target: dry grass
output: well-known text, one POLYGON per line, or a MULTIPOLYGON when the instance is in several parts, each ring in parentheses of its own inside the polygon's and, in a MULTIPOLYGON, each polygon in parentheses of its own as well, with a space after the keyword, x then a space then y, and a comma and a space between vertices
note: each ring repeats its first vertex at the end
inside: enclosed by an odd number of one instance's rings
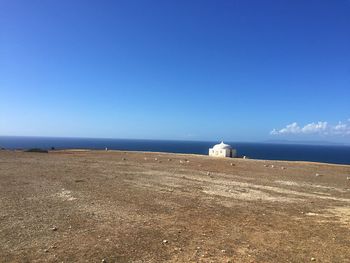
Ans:
POLYGON ((266 161, 231 159, 217 159, 204 156, 136 152, 100 151, 79 151, 69 150, 42 154, 6 151, 0 151, 0 262, 99 262, 103 259, 110 262, 309 262, 313 256, 317 262, 350 262, 350 181, 345 179, 350 175, 350 166, 313 163, 266 161))

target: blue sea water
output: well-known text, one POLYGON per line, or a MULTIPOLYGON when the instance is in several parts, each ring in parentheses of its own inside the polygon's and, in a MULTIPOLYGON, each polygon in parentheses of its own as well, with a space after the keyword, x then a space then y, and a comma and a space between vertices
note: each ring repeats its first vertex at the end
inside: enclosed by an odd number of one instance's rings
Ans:
MULTIPOLYGON (((117 150, 146 151, 168 152, 177 153, 189 153, 207 155, 208 149, 218 142, 200 141, 182 141, 158 140, 113 139, 79 138, 60 138, 38 137, 18 137, 0 136, 0 147, 7 149, 19 149, 40 148, 49 149, 53 147, 56 149, 81 148, 98 149, 105 149, 105 148, 117 150)), ((342 164, 350 164, 350 146, 320 145, 281 144, 269 143, 253 143, 231 142, 225 142, 236 148, 239 156, 245 155, 253 159, 284 160, 294 160, 333 163, 342 164)))

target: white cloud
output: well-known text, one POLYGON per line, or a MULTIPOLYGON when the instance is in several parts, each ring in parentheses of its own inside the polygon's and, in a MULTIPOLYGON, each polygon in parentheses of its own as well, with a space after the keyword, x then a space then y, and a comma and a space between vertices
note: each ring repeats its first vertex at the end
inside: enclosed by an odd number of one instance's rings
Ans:
POLYGON ((286 126, 286 127, 279 130, 273 129, 270 133, 274 135, 283 134, 295 134, 300 133, 301 129, 296 122, 293 123, 286 126))
POLYGON ((315 122, 308 124, 304 126, 301 130, 302 133, 307 133, 305 134, 314 133, 321 133, 326 131, 328 127, 328 123, 326 122, 320 122, 314 123, 315 122))
POLYGON ((302 127, 298 125, 299 124, 295 122, 287 125, 283 128, 278 130, 277 129, 273 129, 270 133, 272 135, 285 135, 290 134, 288 135, 308 134, 331 135, 340 135, 344 136, 346 135, 350 135, 350 119, 346 120, 348 121, 342 122, 338 122, 338 124, 334 125, 327 124, 329 123, 325 121, 314 122, 307 124, 306 125, 302 127))

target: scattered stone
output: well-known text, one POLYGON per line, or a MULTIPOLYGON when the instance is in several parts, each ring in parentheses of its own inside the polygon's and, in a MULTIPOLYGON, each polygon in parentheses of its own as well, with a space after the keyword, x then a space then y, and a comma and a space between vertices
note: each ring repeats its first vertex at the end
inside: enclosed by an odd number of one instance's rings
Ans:
POLYGON ((268 167, 268 165, 264 164, 264 167, 268 167))
POLYGON ((108 261, 106 259, 101 259, 103 260, 100 262, 105 263, 108 261))
POLYGON ((317 177, 322 176, 318 173, 316 173, 315 176, 317 177))
POLYGON ((232 163, 229 164, 232 166, 234 166, 234 164, 232 163))
POLYGON ((208 177, 210 174, 210 172, 207 172, 208 177))
POLYGON ((226 253, 226 250, 221 250, 222 253, 226 253))
POLYGON ((282 170, 286 169, 286 168, 282 166, 281 168, 282 170))
POLYGON ((350 180, 350 177, 345 178, 348 180, 350 180))
POLYGON ((163 242, 162 240, 163 244, 167 244, 168 242, 168 240, 163 240, 163 242))
POLYGON ((50 229, 53 231, 57 231, 59 229, 55 226, 50 229))
POLYGON ((196 246, 196 250, 200 250, 202 248, 198 246, 197 248, 196 246))
POLYGON ((44 250, 45 254, 46 253, 50 251, 47 249, 44 250))
POLYGON ((171 159, 166 159, 169 161, 171 161, 171 159))
POLYGON ((185 161, 188 163, 191 161, 187 160, 185 161))
POLYGON ((144 160, 147 160, 147 157, 144 157, 144 160))
POLYGON ((84 182, 86 181, 82 179, 75 179, 74 181, 77 183, 84 182))
POLYGON ((274 168, 274 165, 271 165, 271 168, 274 168))
POLYGON ((127 158, 122 158, 123 161, 127 160, 125 159, 127 158))
POLYGON ((156 161, 158 161, 158 158, 153 159, 156 161))
POLYGON ((317 260, 313 257, 312 256, 311 261, 315 261, 317 260))

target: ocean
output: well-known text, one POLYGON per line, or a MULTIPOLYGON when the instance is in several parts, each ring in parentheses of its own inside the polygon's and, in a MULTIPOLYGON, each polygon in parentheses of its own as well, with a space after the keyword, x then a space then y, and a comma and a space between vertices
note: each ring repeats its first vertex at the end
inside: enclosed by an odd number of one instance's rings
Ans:
MULTIPOLYGON (((208 149, 218 142, 200 141, 182 141, 160 140, 113 139, 81 138, 61 138, 39 137, 22 137, 0 136, 0 148, 11 149, 22 149, 37 148, 50 149, 53 147, 57 149, 80 148, 78 149, 103 149, 107 148, 113 150, 148 151, 179 153, 188 153, 206 155, 208 154, 208 149)), ((253 159, 282 160, 292 160, 332 163, 341 164, 350 164, 350 146, 326 145, 311 145, 289 144, 263 143, 226 142, 236 149, 239 156, 246 156, 253 159)))

